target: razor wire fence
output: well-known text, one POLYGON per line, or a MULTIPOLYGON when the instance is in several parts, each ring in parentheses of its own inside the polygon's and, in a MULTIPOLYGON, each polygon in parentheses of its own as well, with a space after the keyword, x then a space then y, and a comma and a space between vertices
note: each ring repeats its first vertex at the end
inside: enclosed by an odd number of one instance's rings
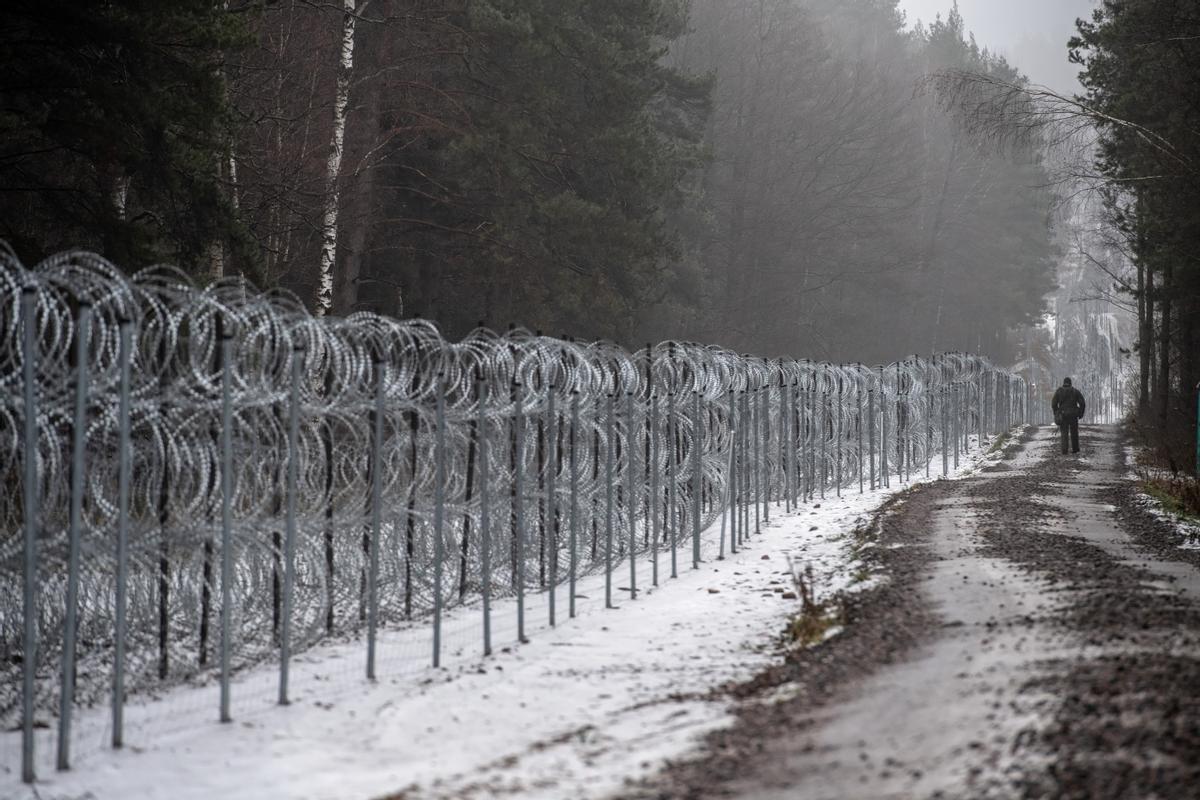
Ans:
POLYGON ((128 277, 98 255, 65 252, 26 270, 7 249, 0 251, 0 470, 6 489, 0 497, 0 724, 20 735, 21 776, 32 782, 40 754, 53 747, 57 769, 68 768, 73 750, 103 745, 71 731, 78 708, 106 704, 111 709, 103 743, 122 746, 128 700, 191 683, 217 683, 217 705, 206 714, 229 721, 235 708, 230 676, 251 665, 278 664, 271 700, 286 704, 294 654, 321 641, 356 634, 365 638, 363 674, 377 677, 381 631, 406 627, 429 632, 423 651, 398 654, 406 662, 438 665, 444 654, 443 621, 447 614, 471 615, 475 653, 527 638, 530 608, 549 626, 576 614, 578 580, 602 580, 605 606, 740 545, 776 512, 833 493, 887 486, 940 465, 944 474, 973 443, 1025 421, 1029 394, 1024 380, 976 356, 952 352, 878 367, 744 356, 713 346, 671 341, 630 352, 615 345, 478 329, 455 344, 426 321, 357 314, 344 319, 314 317, 286 292, 257 292, 238 279, 198 287, 177 271, 157 267, 128 277), (515 609, 515 631, 492 610, 500 601, 515 609))

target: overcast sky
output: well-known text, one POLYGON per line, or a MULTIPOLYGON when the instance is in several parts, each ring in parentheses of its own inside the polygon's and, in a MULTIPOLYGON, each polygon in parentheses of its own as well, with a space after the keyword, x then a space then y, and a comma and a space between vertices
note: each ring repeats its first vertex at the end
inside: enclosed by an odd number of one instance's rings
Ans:
MULTIPOLYGON (((1075 20, 1080 17, 1090 17, 1091 10, 1096 4, 1094 0, 959 0, 959 7, 968 29, 974 33, 979 44, 1000 53, 1035 82, 1062 91, 1072 92, 1081 91, 1076 78, 1078 67, 1067 62, 1066 42, 1075 31, 1075 20)), ((910 26, 919 19, 926 22, 932 21, 939 12, 945 18, 953 0, 899 0, 899 7, 906 12, 910 26)))

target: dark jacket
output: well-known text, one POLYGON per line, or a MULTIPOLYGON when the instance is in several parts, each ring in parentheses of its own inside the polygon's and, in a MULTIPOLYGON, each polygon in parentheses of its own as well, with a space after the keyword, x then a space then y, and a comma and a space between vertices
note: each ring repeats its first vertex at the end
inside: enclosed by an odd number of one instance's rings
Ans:
POLYGON ((1062 386, 1057 389, 1052 401, 1052 409, 1056 416, 1060 415, 1065 420, 1078 419, 1082 417, 1086 409, 1086 404, 1083 394, 1073 386, 1062 386))

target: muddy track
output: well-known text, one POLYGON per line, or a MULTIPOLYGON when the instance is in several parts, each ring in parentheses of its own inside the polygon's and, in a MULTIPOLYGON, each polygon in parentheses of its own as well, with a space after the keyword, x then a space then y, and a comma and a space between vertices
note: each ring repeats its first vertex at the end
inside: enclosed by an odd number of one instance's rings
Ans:
POLYGON ((968 480, 931 484, 906 492, 879 515, 872 556, 891 578, 886 584, 848 601, 846 632, 821 645, 790 654, 784 662, 730 692, 739 699, 735 726, 711 735, 700 753, 621 795, 630 798, 920 798, 1164 798, 1199 796, 1200 766, 1200 553, 1178 549, 1178 534, 1139 505, 1122 459, 1123 443, 1116 428, 1087 428, 1080 456, 1059 457, 1050 429, 1031 430, 1007 451, 1005 460, 968 480))

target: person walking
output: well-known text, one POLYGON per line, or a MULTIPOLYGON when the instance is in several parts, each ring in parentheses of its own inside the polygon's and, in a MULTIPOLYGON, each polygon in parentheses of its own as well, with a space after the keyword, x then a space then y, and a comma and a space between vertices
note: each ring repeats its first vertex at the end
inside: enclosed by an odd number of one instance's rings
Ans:
POLYGON ((1063 385, 1056 390, 1052 400, 1052 407, 1055 421, 1060 430, 1061 452, 1065 455, 1068 451, 1068 437, 1070 440, 1071 452, 1079 453, 1079 439, 1078 422, 1085 412, 1086 404, 1083 394, 1076 388, 1072 386, 1072 381, 1069 377, 1064 379, 1063 385))

